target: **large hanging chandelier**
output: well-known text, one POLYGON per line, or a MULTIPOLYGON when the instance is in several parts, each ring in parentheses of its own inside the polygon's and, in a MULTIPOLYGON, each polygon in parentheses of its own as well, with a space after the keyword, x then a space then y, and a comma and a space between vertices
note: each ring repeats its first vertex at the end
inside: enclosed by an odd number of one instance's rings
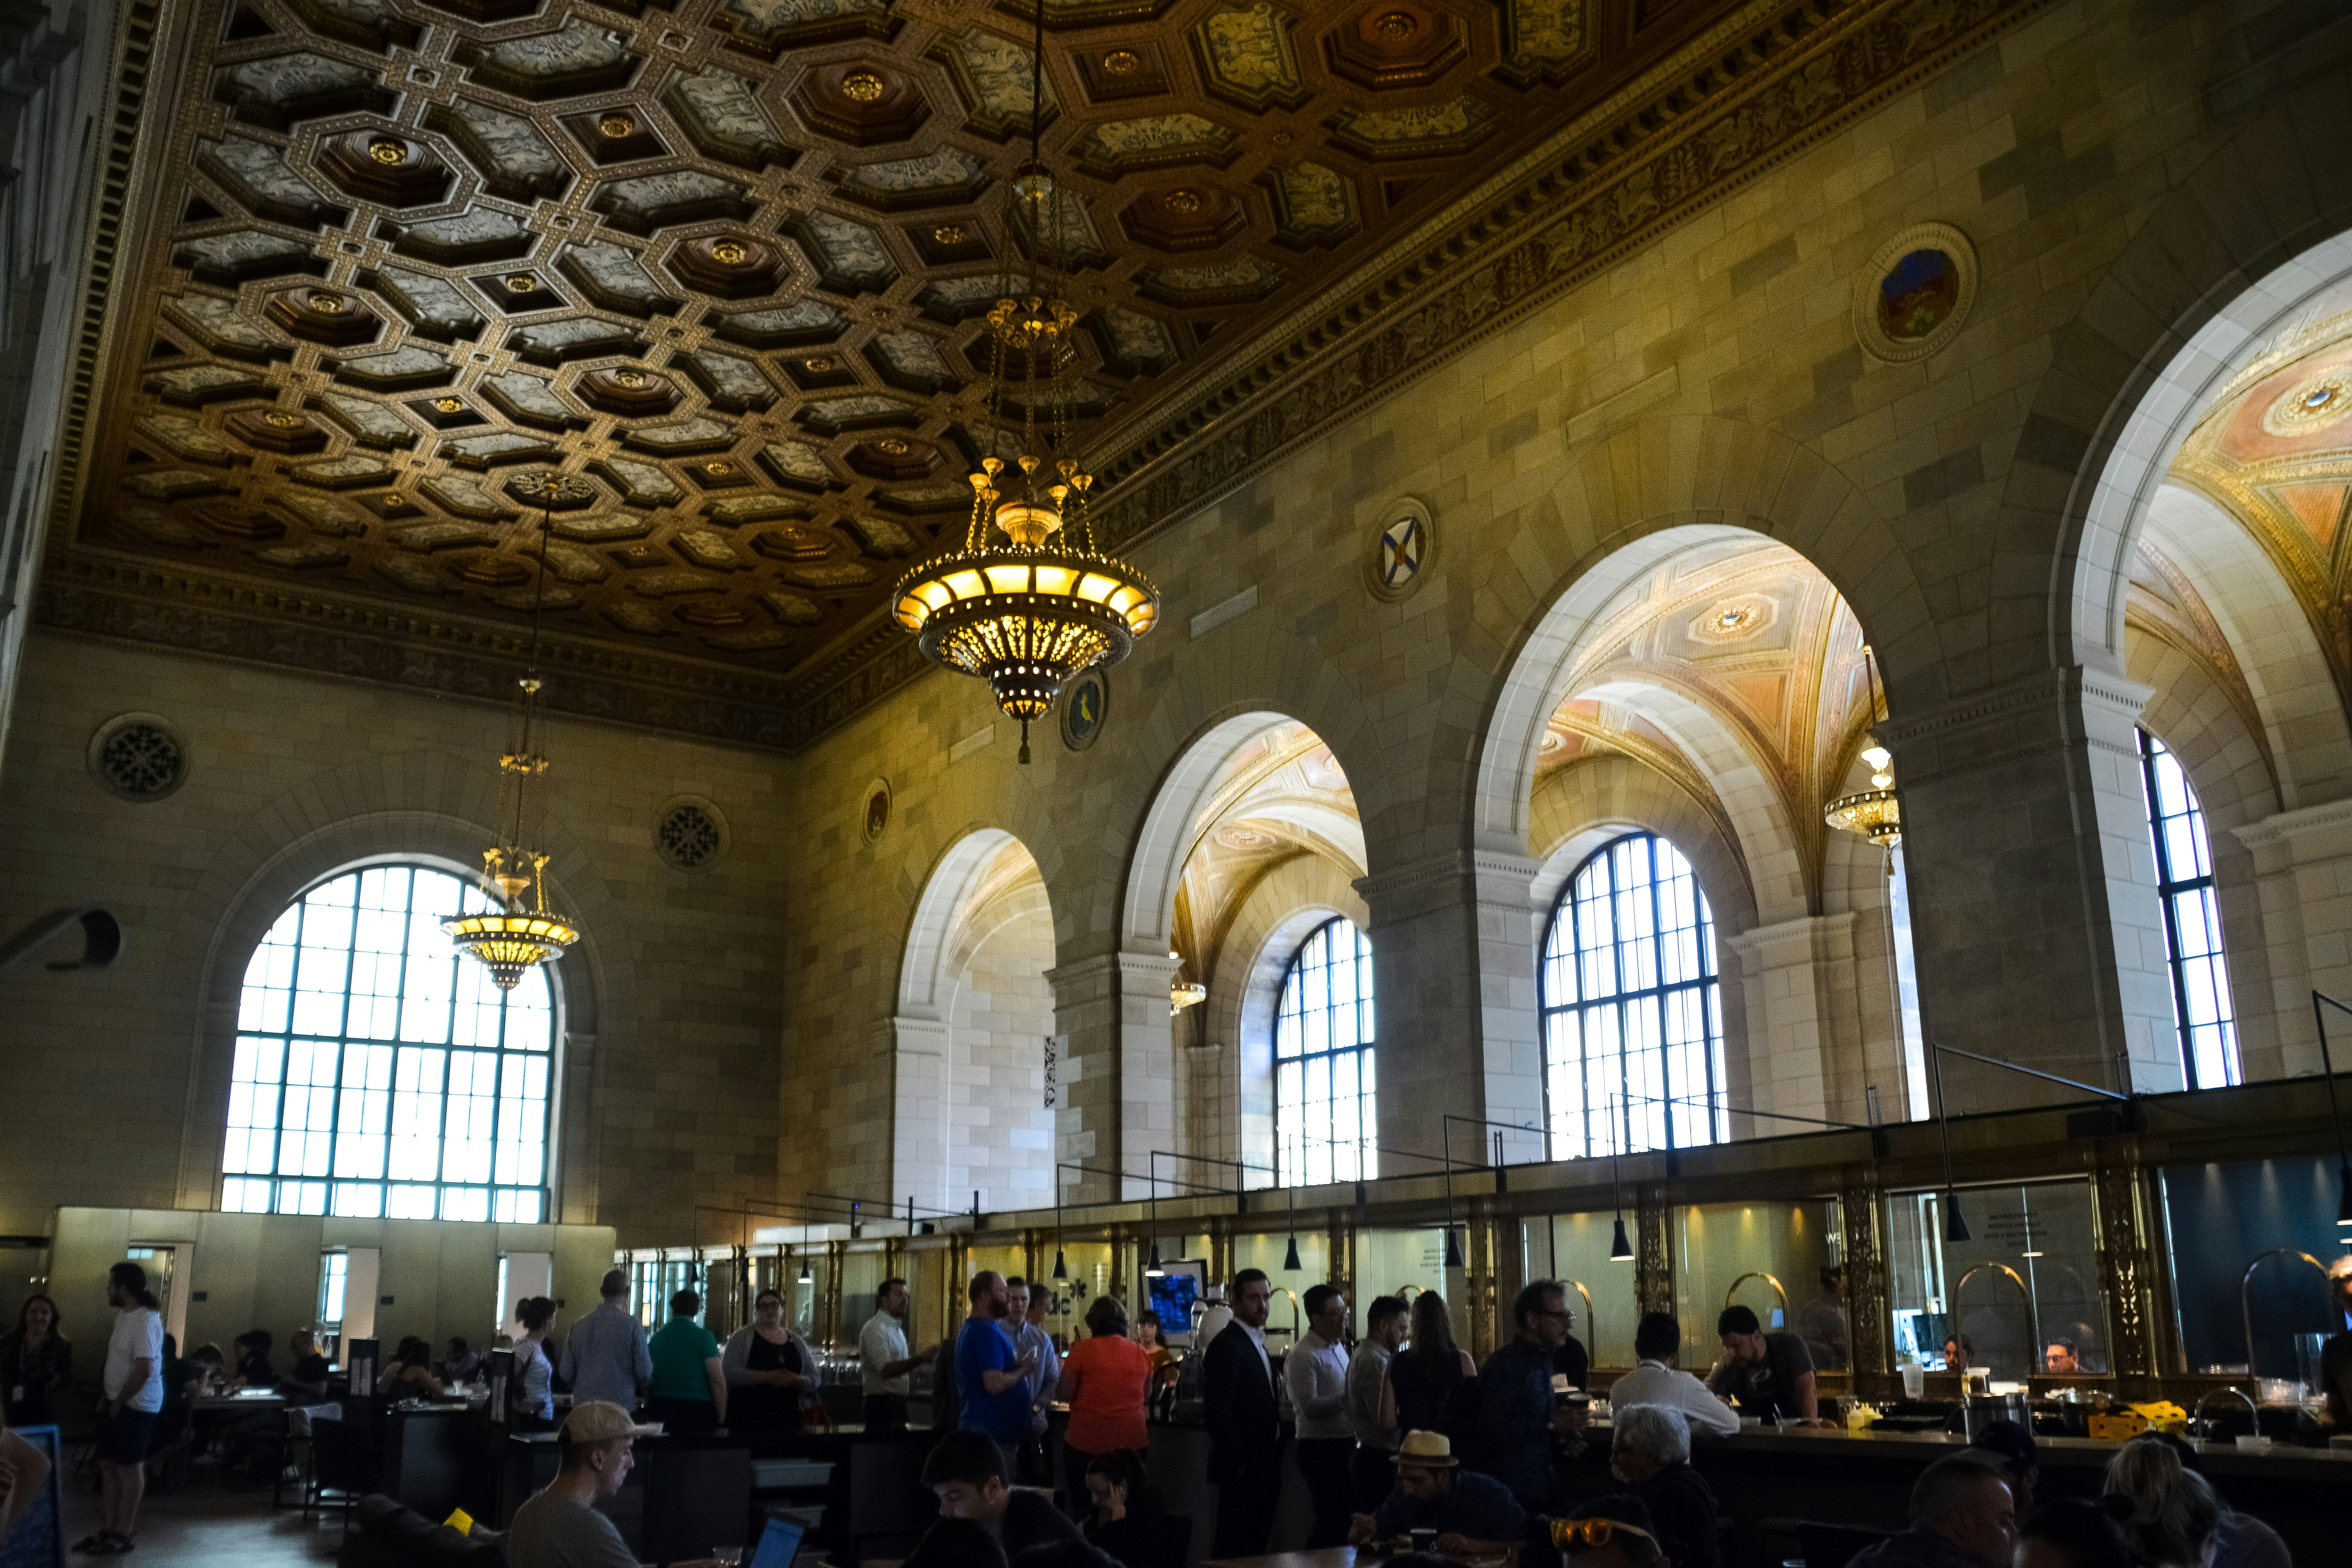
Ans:
POLYGON ((970 477, 974 500, 962 547, 908 572, 895 589, 893 613, 934 663, 989 680, 1000 710, 1022 723, 1021 763, 1029 762, 1028 724, 1048 713, 1063 685, 1090 666, 1118 663, 1158 620, 1159 593, 1136 567, 1097 551, 1087 506, 1093 479, 1078 459, 1071 426, 1077 388, 1076 330, 1081 314, 1062 291, 1084 217, 1045 166, 1037 153, 1044 68, 1040 4, 1032 53, 1033 94, 1030 156, 1007 190, 1003 216, 1005 261, 998 298, 985 318, 990 367, 982 445, 994 447, 970 477))
POLYGON ((541 488, 548 505, 542 522, 538 578, 532 601, 530 655, 524 675, 518 680, 509 747, 499 758, 509 796, 501 841, 483 853, 482 891, 498 906, 490 910, 456 915, 441 921, 457 949, 483 963, 500 990, 512 990, 530 968, 561 957, 581 934, 573 921, 547 909, 543 870, 550 856, 530 845, 543 824, 543 805, 533 793, 548 771, 540 704, 540 622, 551 525, 551 502, 559 492, 562 477, 551 470, 541 477, 541 488))
MULTIPOLYGON (((1826 807, 1825 821, 1832 828, 1855 833, 1891 851, 1901 839, 1900 806, 1891 769, 1891 753, 1873 737, 1860 755, 1872 771, 1870 789, 1834 799, 1826 807)), ((1865 644, 1863 650, 1870 687, 1871 716, 1874 725, 1879 711, 1873 650, 1865 644)))

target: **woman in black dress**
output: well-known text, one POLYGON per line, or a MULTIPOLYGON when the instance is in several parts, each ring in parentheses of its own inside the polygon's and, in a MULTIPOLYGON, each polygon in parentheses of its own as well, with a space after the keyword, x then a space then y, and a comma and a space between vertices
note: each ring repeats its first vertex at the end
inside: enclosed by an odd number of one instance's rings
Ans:
POLYGON ((756 1299, 754 1321, 730 1338, 721 1360, 729 1389, 728 1430, 739 1436, 798 1432, 802 1427, 801 1402, 804 1392, 816 1387, 814 1361, 800 1340, 784 1325, 784 1300, 774 1290, 762 1290, 756 1299))
POLYGON ((1475 1362, 1455 1345, 1444 1300, 1437 1292, 1424 1289, 1414 1295, 1411 1309, 1411 1340, 1391 1360, 1383 1397, 1383 1411, 1397 1432, 1442 1431, 1459 1441, 1464 1436, 1448 1425, 1449 1410, 1462 1384, 1476 1376, 1475 1362))

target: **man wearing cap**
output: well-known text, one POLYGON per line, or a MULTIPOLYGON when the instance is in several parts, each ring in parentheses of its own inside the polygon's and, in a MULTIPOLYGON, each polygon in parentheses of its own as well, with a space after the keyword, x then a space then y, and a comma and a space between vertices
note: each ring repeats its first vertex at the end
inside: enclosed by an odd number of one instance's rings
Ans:
POLYGON ((1353 1515, 1349 1538, 1356 1546, 1396 1539, 1419 1529, 1438 1531, 1434 1550, 1441 1555, 1459 1559, 1497 1555, 1521 1543, 1527 1516, 1508 1488, 1488 1475, 1460 1469, 1445 1434, 1416 1430, 1403 1436, 1395 1459, 1396 1487, 1374 1513, 1353 1515))
MULTIPOLYGON (((637 1568, 637 1560, 614 1525, 596 1506, 616 1495, 634 1464, 633 1440, 655 1429, 635 1424, 629 1412, 614 1402, 590 1400, 575 1404, 556 1435, 561 1457, 557 1477, 517 1509, 506 1538, 509 1568, 637 1568)), ((673 1564, 671 1568, 718 1568, 715 1558, 690 1564, 673 1564)))
POLYGON ((616 1268, 603 1277, 601 1304, 574 1325, 562 1349, 559 1372, 577 1399, 612 1401, 625 1411, 636 1408, 641 1392, 652 1383, 654 1370, 646 1331, 626 1310, 629 1283, 626 1272, 616 1268))

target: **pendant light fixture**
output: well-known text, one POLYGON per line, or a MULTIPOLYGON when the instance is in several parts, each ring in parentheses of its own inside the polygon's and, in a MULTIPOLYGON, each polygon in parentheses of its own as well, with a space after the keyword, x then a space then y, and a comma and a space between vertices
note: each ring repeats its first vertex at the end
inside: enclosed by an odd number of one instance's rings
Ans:
POLYGON ((484 853, 481 889, 498 907, 483 912, 457 914, 440 922, 457 948, 484 963, 500 990, 512 990, 529 969, 557 959, 579 939, 577 924, 547 909, 543 868, 550 856, 533 844, 543 826, 544 803, 532 794, 548 771, 541 701, 540 637, 553 501, 560 491, 563 477, 551 469, 541 477, 541 490, 545 505, 531 610, 530 656, 515 698, 510 746, 499 764, 510 786, 501 840, 484 853))
POLYGON ((1000 710, 1022 724, 1019 763, 1029 763, 1028 725, 1047 714, 1064 684, 1089 667, 1118 663, 1159 619, 1159 593, 1137 568, 1097 551, 1087 504, 1093 479, 1079 461, 1071 419, 1080 393, 1076 333, 1081 313, 1066 289, 1084 219, 1075 195, 1060 186, 1041 160, 1044 0, 1036 0, 1029 155, 1006 193, 1003 215, 1005 268, 987 321, 990 363, 979 468, 970 476, 973 507, 961 547, 908 572, 893 592, 894 616, 933 663, 989 680, 1000 710), (1010 466, 997 454, 1008 447, 1015 455, 1010 466))
POLYGON ((1296 1199, 1297 1188, 1294 1184, 1289 1190, 1289 1234, 1284 1268, 1286 1272, 1296 1273, 1301 1271, 1302 1268, 1296 1235, 1296 1199))
MULTIPOLYGON (((1832 828, 1856 833, 1890 852, 1900 840, 1902 829, 1900 805, 1891 769, 1891 754, 1873 735, 1860 755, 1872 771, 1870 789, 1833 799, 1826 807, 1824 820, 1832 828)), ((1879 700, 1873 648, 1865 643, 1862 649, 1869 685, 1871 722, 1874 726, 1878 719, 1879 700)))
POLYGON ((1636 1255, 1629 1240, 1622 1215, 1622 1118, 1616 1109, 1612 1108, 1612 1185, 1617 1205, 1610 1258, 1612 1262, 1633 1262, 1636 1255))

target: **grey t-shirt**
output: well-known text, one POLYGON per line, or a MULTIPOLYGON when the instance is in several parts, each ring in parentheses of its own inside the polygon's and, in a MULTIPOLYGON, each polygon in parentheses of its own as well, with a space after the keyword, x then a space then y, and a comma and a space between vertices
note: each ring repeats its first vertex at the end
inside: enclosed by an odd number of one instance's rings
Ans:
POLYGON ((520 1505, 506 1537, 509 1568, 640 1568, 636 1559, 612 1521, 603 1514, 544 1489, 520 1505))
POLYGON ((1777 1414, 1786 1419, 1797 1419, 1801 1414, 1796 1403, 1798 1379, 1815 1370, 1803 1341, 1790 1332, 1766 1333, 1763 1358, 1757 1363, 1722 1367, 1708 1385, 1714 1393, 1736 1399, 1743 1415, 1770 1419, 1777 1414))

